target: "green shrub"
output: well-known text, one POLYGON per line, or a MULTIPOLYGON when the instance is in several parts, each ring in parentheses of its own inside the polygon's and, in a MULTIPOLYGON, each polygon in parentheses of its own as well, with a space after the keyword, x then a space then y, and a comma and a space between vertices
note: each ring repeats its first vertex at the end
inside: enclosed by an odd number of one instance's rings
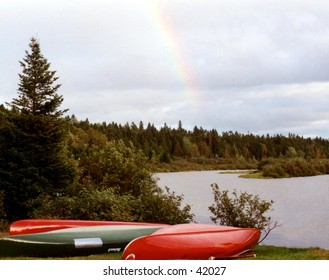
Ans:
POLYGON ((123 141, 110 141, 106 143, 105 147, 101 148, 95 145, 90 146, 87 154, 79 160, 79 167, 81 172, 80 183, 87 188, 95 188, 100 190, 104 190, 109 188, 116 189, 121 194, 131 193, 135 196, 139 196, 144 189, 152 185, 154 180, 148 166, 148 160, 141 150, 135 148, 132 143, 126 145, 123 141))
POLYGON ((313 160, 308 161, 303 158, 299 157, 294 158, 284 159, 271 159, 260 162, 257 169, 261 170, 264 177, 275 178, 293 177, 312 176, 324 174, 329 174, 329 159, 313 160))
POLYGON ((4 190, 0 190, 0 218, 5 215, 4 207, 3 202, 4 194, 4 190))
POLYGON ((48 196, 40 197, 33 201, 34 205, 33 210, 29 215, 35 218, 72 219, 93 220, 130 221, 150 222, 174 224, 191 222, 193 219, 194 215, 190 213, 190 206, 188 205, 181 207, 183 196, 176 195, 174 192, 170 192, 169 189, 163 190, 159 188, 155 191, 149 190, 137 198, 129 194, 120 194, 111 189, 101 190, 83 190, 79 195, 71 196, 64 196, 52 197, 48 196))
POLYGON ((304 159, 300 158, 289 159, 285 164, 284 167, 286 171, 291 177, 308 176, 316 175, 316 173, 313 166, 304 159))
POLYGON ((164 190, 158 187, 152 192, 146 192, 141 195, 139 199, 139 220, 151 222, 174 224, 187 223, 193 221, 194 215, 190 213, 191 208, 188 204, 182 207, 183 195, 176 195, 175 192, 171 192, 167 186, 164 190))
POLYGON ((3 224, 6 224, 6 219, 5 221, 6 215, 3 201, 4 195, 4 190, 0 190, 0 232, 3 228, 3 224))
POLYGON ((33 202, 35 207, 32 213, 29 214, 35 218, 50 218, 71 219, 94 220, 132 221, 136 218, 132 215, 134 204, 130 202, 134 200, 131 195, 120 195, 115 193, 112 189, 102 190, 89 190, 83 189, 78 195, 72 196, 61 196, 55 197, 46 196, 40 197, 33 202))
POLYGON ((81 172, 80 183, 73 188, 67 190, 66 194, 59 194, 55 197, 45 196, 40 197, 32 201, 33 205, 31 215, 35 217, 61 218, 72 219, 137 221, 174 224, 192 221, 194 215, 190 213, 191 207, 188 205, 182 206, 183 199, 183 195, 177 195, 167 189, 163 190, 157 186, 157 182, 150 171, 147 158, 131 144, 127 146, 122 140, 117 142, 109 142, 102 148, 95 146, 90 146, 88 156, 81 158, 79 164, 81 172))
POLYGON ((288 175, 285 171, 283 167, 278 163, 269 163, 271 164, 264 165, 262 169, 263 175, 265 177, 275 178, 279 178, 288 177, 288 175))
POLYGON ((275 228, 278 223, 274 222, 274 226, 270 216, 266 216, 266 212, 270 211, 274 201, 268 201, 260 199, 258 195, 253 195, 246 192, 241 192, 238 194, 236 190, 233 190, 231 197, 228 190, 221 190, 217 184, 213 184, 211 185, 214 196, 214 203, 209 208, 213 216, 210 217, 213 222, 220 225, 247 228, 256 228, 265 233, 265 237, 261 240, 264 240, 273 228, 275 228))

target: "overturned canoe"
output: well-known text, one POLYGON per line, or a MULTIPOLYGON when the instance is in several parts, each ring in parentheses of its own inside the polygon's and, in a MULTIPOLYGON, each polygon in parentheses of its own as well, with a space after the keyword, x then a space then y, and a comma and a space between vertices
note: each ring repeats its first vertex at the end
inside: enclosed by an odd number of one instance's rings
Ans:
POLYGON ((68 228, 80 227, 89 226, 112 225, 130 225, 139 226, 143 225, 148 226, 165 226, 164 224, 148 223, 132 222, 110 221, 104 221, 82 220, 71 220, 49 219, 26 219, 22 220, 19 220, 12 223, 9 228, 9 235, 13 236, 14 235, 27 234, 44 232, 68 228))
POLYGON ((78 227, 31 234, 25 234, 0 238, 0 256, 5 257, 15 257, 20 256, 41 257, 68 256, 86 255, 110 252, 118 252, 123 250, 130 241, 138 237, 148 235, 162 228, 162 226, 130 225, 103 225, 97 226, 78 227))
POLYGON ((134 240, 128 244, 123 253, 122 259, 151 260, 186 259, 225 259, 236 258, 242 256, 246 256, 257 243, 260 237, 260 231, 252 228, 241 228, 200 224, 183 224, 163 228, 147 236, 141 237, 134 240))

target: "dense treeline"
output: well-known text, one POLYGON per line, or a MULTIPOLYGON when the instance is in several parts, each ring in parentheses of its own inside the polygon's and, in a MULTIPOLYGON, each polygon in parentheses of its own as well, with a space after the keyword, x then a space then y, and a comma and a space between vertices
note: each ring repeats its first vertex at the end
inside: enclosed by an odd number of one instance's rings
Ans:
POLYGON ((165 123, 161 128, 157 128, 152 124, 148 123, 146 127, 141 121, 138 126, 135 123, 122 125, 115 123, 106 124, 106 122, 93 124, 87 120, 83 121, 79 121, 73 116, 69 119, 71 124, 71 135, 70 148, 75 157, 79 157, 88 151, 88 146, 95 145, 101 147, 108 141, 115 140, 122 140, 126 143, 131 143, 137 148, 141 150, 151 160, 158 162, 169 162, 173 159, 182 158, 198 160, 201 163, 208 160, 217 163, 238 162, 243 163, 263 161, 272 158, 301 158, 307 161, 325 159, 329 158, 329 141, 320 137, 312 138, 305 138, 297 135, 291 134, 287 136, 281 135, 265 135, 241 134, 237 132, 224 132, 220 134, 214 129, 210 130, 206 130, 201 127, 196 127, 191 131, 184 129, 181 122, 179 122, 177 128, 168 127, 165 123))

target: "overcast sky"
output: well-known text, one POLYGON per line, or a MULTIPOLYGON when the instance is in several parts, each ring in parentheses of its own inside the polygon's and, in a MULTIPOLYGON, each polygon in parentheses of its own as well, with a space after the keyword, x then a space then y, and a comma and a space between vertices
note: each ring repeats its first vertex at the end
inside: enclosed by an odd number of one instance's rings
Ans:
POLYGON ((56 71, 62 86, 59 93, 64 97, 63 107, 80 120, 88 118, 90 122, 145 123, 152 123, 159 127, 165 123, 174 128, 181 119, 184 128, 191 129, 196 125, 208 129, 259 134, 294 133, 299 135, 329 137, 329 1, 273 0, 147 0, 0 0, 0 103, 10 102, 17 94, 18 75, 21 71, 18 61, 23 59, 31 37, 37 35, 43 54, 51 64, 51 69, 56 71))

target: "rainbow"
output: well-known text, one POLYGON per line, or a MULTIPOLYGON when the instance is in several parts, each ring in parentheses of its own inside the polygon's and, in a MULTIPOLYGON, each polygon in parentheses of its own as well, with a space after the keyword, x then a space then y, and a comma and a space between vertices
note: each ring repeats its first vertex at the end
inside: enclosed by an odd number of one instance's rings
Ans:
POLYGON ((197 106, 200 104, 199 95, 195 74, 190 64, 188 59, 185 54, 183 46, 179 37, 176 33, 175 27, 169 15, 164 7, 160 5, 158 1, 146 1, 151 19, 160 35, 163 41, 166 50, 173 63, 176 74, 180 82, 184 89, 185 94, 191 105, 197 106))

